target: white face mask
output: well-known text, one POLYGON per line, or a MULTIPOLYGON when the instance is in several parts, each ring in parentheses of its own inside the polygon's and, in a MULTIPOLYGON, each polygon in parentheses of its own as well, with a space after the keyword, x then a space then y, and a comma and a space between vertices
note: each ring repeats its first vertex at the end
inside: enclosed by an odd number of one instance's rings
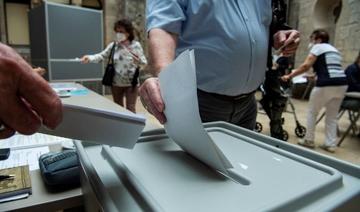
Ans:
POLYGON ((123 33, 116 33, 116 40, 119 42, 125 41, 127 39, 125 34, 123 33))
POLYGON ((311 49, 314 45, 313 41, 312 43, 311 41, 308 45, 308 49, 311 49))

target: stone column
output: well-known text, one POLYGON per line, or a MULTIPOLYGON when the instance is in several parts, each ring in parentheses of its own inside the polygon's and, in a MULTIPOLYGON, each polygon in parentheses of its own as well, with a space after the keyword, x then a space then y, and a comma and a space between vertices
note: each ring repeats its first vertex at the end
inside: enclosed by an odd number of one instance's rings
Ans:
POLYGON ((125 17, 125 0, 105 0, 104 3, 103 9, 104 13, 103 18, 104 16, 104 33, 105 45, 113 41, 115 34, 113 28, 114 23, 121 18, 125 17))
POLYGON ((360 0, 343 0, 343 8, 339 19, 337 24, 335 45, 339 50, 342 54, 343 58, 343 64, 345 69, 349 64, 353 63, 360 50, 360 0))
POLYGON ((309 35, 311 34, 315 27, 314 26, 313 14, 314 8, 316 1, 310 0, 293 0, 291 2, 289 11, 294 13, 290 14, 289 15, 289 21, 291 24, 291 26, 296 28, 300 31, 301 37, 301 42, 297 51, 295 59, 295 67, 298 67, 304 60, 308 54, 308 50, 307 48, 309 41, 309 35))
POLYGON ((136 39, 141 43, 145 53, 147 53, 147 42, 146 38, 147 38, 146 34, 145 25, 145 13, 146 1, 144 0, 127 0, 126 2, 125 13, 126 17, 130 19, 131 20, 133 24, 135 29, 136 39))
POLYGON ((105 45, 111 42, 114 38, 115 34, 113 30, 113 26, 116 21, 122 18, 127 18, 131 20, 135 28, 136 39, 140 41, 143 47, 145 52, 147 52, 145 30, 145 0, 106 0, 104 7, 104 29, 105 45))
POLYGON ((5 6, 4 1, 0 1, 0 42, 5 43, 6 45, 7 41, 6 30, 5 24, 6 26, 5 21, 5 6))

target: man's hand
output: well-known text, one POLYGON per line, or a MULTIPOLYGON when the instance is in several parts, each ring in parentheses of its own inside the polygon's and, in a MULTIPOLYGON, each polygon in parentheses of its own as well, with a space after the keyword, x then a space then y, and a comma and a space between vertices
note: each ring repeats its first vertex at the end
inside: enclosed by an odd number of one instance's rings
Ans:
POLYGON ((141 101, 145 108, 159 120, 162 125, 166 122, 166 118, 163 112, 164 112, 165 106, 161 96, 159 82, 158 78, 152 77, 147 79, 146 79, 139 89, 140 97, 141 101))
POLYGON ((273 47, 281 52, 285 57, 293 55, 296 51, 300 42, 300 33, 296 30, 284 30, 276 33, 273 38, 274 40, 274 42, 273 47))
POLYGON ((43 78, 39 75, 35 73, 32 69, 14 50, 7 46, 0 43, 0 124, 6 126, 0 132, 0 138, 6 138, 11 136, 17 131, 23 134, 30 134, 35 133, 42 124, 43 124, 50 128, 54 128, 62 121, 62 105, 60 100, 57 95, 43 78))
MULTIPOLYGON (((148 73, 150 73, 154 76, 158 76, 162 69, 168 65, 174 60, 175 56, 175 51, 177 43, 177 35, 168 32, 161 29, 156 28, 149 31, 149 57, 148 73)), ((159 120, 162 125, 167 121, 164 113, 165 105, 162 99, 160 91, 159 80, 155 77, 151 77, 144 81, 139 89, 140 97, 141 101, 145 108, 159 120)))

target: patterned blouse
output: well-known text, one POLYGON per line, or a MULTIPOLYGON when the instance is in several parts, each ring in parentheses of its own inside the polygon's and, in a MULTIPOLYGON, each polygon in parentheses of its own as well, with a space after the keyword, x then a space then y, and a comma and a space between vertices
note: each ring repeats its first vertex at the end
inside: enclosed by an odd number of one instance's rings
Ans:
MULTIPOLYGON (((140 43, 137 41, 132 41, 128 47, 127 45, 127 49, 121 45, 116 45, 114 52, 114 65, 116 72, 113 83, 114 86, 124 87, 131 86, 131 82, 136 69, 139 66, 146 65, 147 61, 140 43), (139 61, 137 65, 136 62, 129 51, 130 51, 139 57, 139 61)), ((97 54, 92 55, 88 55, 90 62, 97 63, 103 61, 109 57, 111 50, 113 46, 114 42, 112 42, 101 52, 97 54)))

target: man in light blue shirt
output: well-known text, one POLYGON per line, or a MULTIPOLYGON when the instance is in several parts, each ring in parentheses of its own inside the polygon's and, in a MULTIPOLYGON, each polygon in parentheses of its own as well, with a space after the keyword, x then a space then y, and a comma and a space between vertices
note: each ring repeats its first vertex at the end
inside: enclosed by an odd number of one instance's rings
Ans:
MULTIPOLYGON (((147 30, 149 34, 150 66, 151 70, 156 77, 165 66, 171 63, 176 56, 187 49, 195 49, 198 92, 200 114, 203 121, 227 121, 248 128, 253 128, 256 117, 256 104, 254 96, 254 92, 263 80, 265 74, 269 40, 270 26, 272 19, 272 9, 271 0, 256 0, 252 1, 244 0, 147 0, 147 30)), ((140 94, 148 109, 160 122, 164 123, 166 119, 163 113, 164 105, 160 95, 157 78, 153 77, 146 80, 140 89, 140 94)), ((285 45, 288 46, 283 49, 283 54, 290 55, 295 51, 299 42, 299 33, 294 30, 288 30, 275 33, 273 47, 278 48, 285 45)))

